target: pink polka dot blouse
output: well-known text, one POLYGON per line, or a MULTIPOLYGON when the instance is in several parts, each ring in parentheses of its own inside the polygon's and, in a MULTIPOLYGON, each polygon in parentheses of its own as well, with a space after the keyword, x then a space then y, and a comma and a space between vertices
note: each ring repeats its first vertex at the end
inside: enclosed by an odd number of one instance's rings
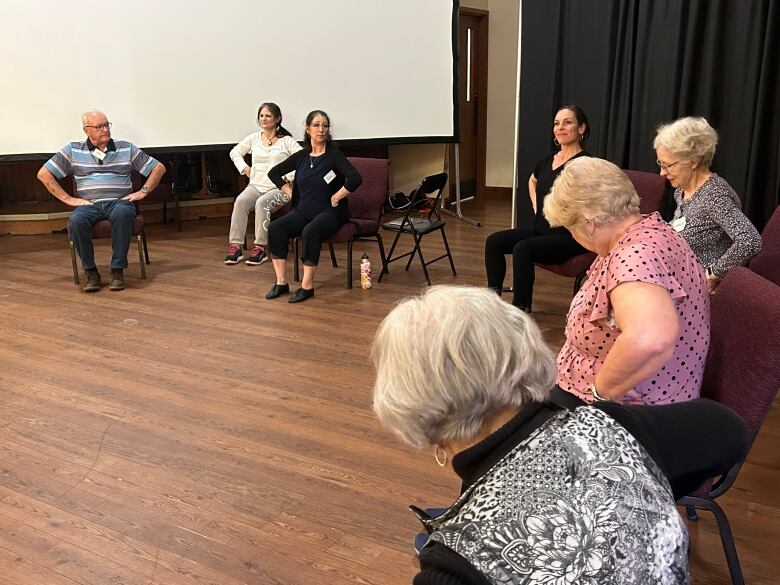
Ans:
POLYGON ((623 403, 663 404, 689 400, 699 396, 705 362, 709 345, 710 329, 709 295, 704 273, 688 244, 655 212, 629 228, 608 256, 597 258, 589 270, 586 282, 571 303, 566 326, 566 341, 557 358, 557 385, 588 402, 594 401, 590 388, 610 349, 621 332, 616 326, 609 292, 623 282, 647 282, 664 287, 669 293, 677 310, 680 324, 680 333, 671 358, 655 375, 636 386, 623 397, 623 403))

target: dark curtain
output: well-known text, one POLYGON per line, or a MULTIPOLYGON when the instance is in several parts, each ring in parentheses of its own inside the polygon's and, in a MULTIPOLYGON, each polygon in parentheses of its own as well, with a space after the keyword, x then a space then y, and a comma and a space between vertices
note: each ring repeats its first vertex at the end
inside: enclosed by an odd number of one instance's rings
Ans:
POLYGON ((517 225, 527 226, 531 213, 526 181, 534 165, 552 149, 552 120, 559 105, 575 102, 584 108, 590 120, 592 133, 586 149, 625 168, 657 172, 652 142, 657 124, 687 115, 704 115, 719 133, 719 143, 712 170, 725 178, 742 198, 745 213, 761 230, 780 200, 780 0, 528 0, 522 2, 520 112, 519 119, 517 225))

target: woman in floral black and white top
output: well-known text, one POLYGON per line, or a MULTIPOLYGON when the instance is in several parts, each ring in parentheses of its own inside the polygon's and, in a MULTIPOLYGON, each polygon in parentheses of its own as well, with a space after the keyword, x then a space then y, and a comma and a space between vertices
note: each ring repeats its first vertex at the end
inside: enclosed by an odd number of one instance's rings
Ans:
POLYGON ((682 584, 688 582, 686 528, 675 508, 675 498, 694 490, 705 479, 724 472, 745 450, 744 425, 735 413, 718 404, 703 399, 665 406, 624 406, 610 401, 568 410, 550 402, 549 392, 555 377, 554 359, 534 321, 519 309, 502 301, 487 289, 438 286, 395 307, 379 328, 372 352, 377 371, 373 405, 379 420, 415 448, 434 448, 434 457, 440 466, 450 464, 463 482, 460 497, 435 518, 415 508, 430 537, 419 553, 421 571, 414 579, 414 585, 481 584, 682 584))

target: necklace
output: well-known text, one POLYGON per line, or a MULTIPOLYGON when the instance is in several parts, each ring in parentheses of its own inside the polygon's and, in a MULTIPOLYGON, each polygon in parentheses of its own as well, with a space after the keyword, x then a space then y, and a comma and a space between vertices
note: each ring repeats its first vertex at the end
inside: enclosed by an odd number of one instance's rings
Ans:
POLYGON ((263 132, 263 137, 267 142, 268 147, 273 145, 273 141, 276 137, 275 133, 271 138, 267 138, 263 132))
POLYGON ((319 155, 313 156, 310 151, 309 157, 310 161, 310 169, 313 168, 313 167, 315 163, 323 153, 321 151, 319 155))

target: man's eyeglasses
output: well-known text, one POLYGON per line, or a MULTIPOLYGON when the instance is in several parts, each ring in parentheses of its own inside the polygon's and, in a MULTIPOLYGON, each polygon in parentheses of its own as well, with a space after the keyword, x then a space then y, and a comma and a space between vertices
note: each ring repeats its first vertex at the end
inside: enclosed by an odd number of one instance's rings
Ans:
POLYGON ((661 169, 668 172, 669 169, 680 162, 679 160, 668 164, 663 164, 660 160, 656 160, 656 162, 660 169, 661 169))
POLYGON ((83 127, 87 128, 91 128, 97 130, 109 129, 112 127, 112 123, 108 122, 107 123, 96 125, 86 125, 83 127))

